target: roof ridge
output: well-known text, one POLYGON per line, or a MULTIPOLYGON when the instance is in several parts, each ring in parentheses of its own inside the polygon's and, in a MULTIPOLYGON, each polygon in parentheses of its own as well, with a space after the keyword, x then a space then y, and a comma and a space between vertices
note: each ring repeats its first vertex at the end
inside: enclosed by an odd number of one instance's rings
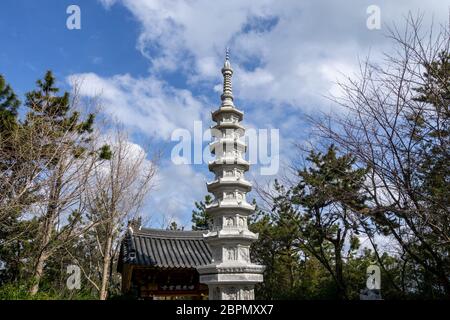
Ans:
POLYGON ((203 235, 208 231, 202 230, 204 231, 182 230, 170 230, 151 228, 141 228, 137 230, 133 228, 133 235, 145 236, 148 237, 181 238, 203 238, 203 235))

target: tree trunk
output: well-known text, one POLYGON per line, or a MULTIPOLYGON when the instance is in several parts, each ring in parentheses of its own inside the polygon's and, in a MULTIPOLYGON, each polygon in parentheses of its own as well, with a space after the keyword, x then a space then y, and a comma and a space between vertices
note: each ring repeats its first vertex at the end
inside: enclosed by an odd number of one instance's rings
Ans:
POLYGON ((45 216, 45 220, 43 230, 42 229, 43 235, 42 240, 39 246, 39 255, 35 264, 32 280, 32 286, 29 292, 33 296, 37 293, 39 289, 40 281, 42 277, 45 264, 50 255, 48 247, 52 236, 55 218, 57 217, 58 212, 58 208, 59 194, 62 182, 62 176, 58 168, 58 176, 55 185, 52 185, 49 202, 45 216))
POLYGON ((341 300, 348 300, 346 285, 344 280, 343 273, 343 265, 341 253, 341 246, 338 241, 336 244, 335 242, 335 269, 337 289, 338 298, 341 300))
POLYGON ((109 272, 111 261, 111 255, 110 255, 112 243, 112 236, 108 234, 107 240, 105 246, 103 261, 102 272, 102 277, 100 295, 100 300, 106 300, 108 291, 109 276, 109 272))
POLYGON ((53 229, 54 213, 55 215, 53 208, 48 210, 49 215, 46 220, 43 230, 43 236, 41 244, 40 242, 40 247, 39 254, 36 261, 34 268, 32 280, 32 286, 29 292, 33 296, 37 293, 39 289, 40 281, 42 277, 45 264, 50 255, 47 247, 50 241, 52 234, 53 229))
POLYGON ((49 256, 46 252, 43 252, 43 253, 39 255, 38 260, 36 264, 33 276, 33 282, 29 292, 33 297, 39 290, 40 280, 41 280, 45 263, 49 256))

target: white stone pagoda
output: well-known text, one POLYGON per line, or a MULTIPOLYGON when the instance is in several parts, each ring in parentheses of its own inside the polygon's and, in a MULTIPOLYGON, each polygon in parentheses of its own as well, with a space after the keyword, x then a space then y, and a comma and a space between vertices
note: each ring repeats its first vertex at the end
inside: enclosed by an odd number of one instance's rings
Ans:
POLYGON ((209 163, 209 170, 215 174, 215 179, 207 184, 208 191, 214 195, 214 200, 205 210, 213 220, 209 231, 204 236, 212 252, 212 263, 197 268, 200 275, 200 283, 208 284, 210 300, 254 300, 254 283, 262 282, 264 266, 253 264, 250 259, 250 244, 258 239, 258 235, 248 230, 248 217, 254 212, 255 207, 246 201, 246 195, 251 189, 251 183, 245 179, 244 173, 249 170, 249 164, 244 158, 247 147, 243 140, 245 131, 244 127, 240 123, 243 118, 243 112, 234 107, 232 89, 232 76, 233 72, 229 59, 228 49, 222 72, 224 78, 222 102, 218 110, 212 112, 212 118, 216 125, 211 128, 214 140, 210 145, 211 152, 215 155, 215 159, 209 163))

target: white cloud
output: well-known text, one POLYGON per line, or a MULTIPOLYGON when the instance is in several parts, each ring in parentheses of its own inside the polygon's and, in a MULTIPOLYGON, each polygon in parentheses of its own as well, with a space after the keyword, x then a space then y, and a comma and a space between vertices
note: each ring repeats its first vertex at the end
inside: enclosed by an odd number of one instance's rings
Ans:
POLYGON ((222 53, 226 45, 235 34, 239 32, 246 22, 249 16, 267 14, 269 0, 250 1, 232 0, 219 2, 206 0, 194 1, 183 1, 173 0, 159 1, 137 0, 123 0, 122 2, 135 16, 142 23, 142 31, 138 44, 141 51, 150 57, 155 67, 171 69, 183 67, 188 71, 193 68, 201 72, 203 76, 216 77, 215 70, 211 68, 204 68, 200 62, 209 61, 214 61, 217 67, 219 62, 218 53, 222 53), (191 55, 194 59, 186 59, 186 54, 191 55))
POLYGON ((116 0, 99 0, 101 3, 105 8, 109 8, 116 3, 116 0))
MULTIPOLYGON (((237 93, 242 100, 292 104, 307 111, 324 105, 323 95, 337 93, 333 82, 340 78, 339 72, 352 72, 357 70, 357 58, 366 56, 371 48, 375 56, 384 49, 388 49, 388 41, 382 34, 387 31, 386 26, 394 21, 401 25, 401 19, 410 11, 424 10, 428 22, 434 14, 435 21, 442 22, 448 18, 448 0, 430 0, 426 4, 421 0, 381 1, 375 3, 381 8, 382 31, 371 31, 366 28, 367 7, 373 3, 356 0, 342 2, 338 1, 286 1, 264 0, 245 1, 239 0, 213 1, 207 0, 116 0, 130 10, 142 26, 138 47, 153 63, 152 72, 159 70, 182 71, 194 81, 220 81, 220 71, 224 48, 230 44, 236 71, 236 81, 237 93), (248 65, 257 63, 256 70, 248 69, 248 65)), ((111 0, 101 0, 110 4, 111 0)))
POLYGON ((151 76, 147 78, 134 78, 129 75, 117 75, 110 78, 104 78, 92 73, 70 75, 68 82, 72 84, 76 82, 80 83, 80 95, 88 97, 99 97, 103 106, 103 111, 119 120, 126 126, 137 129, 151 137, 155 137, 164 140, 168 140, 173 130, 177 128, 192 128, 194 120, 200 120, 204 117, 203 104, 200 100, 192 96, 191 91, 173 88, 166 83, 151 76))
POLYGON ((186 165, 174 165, 172 162, 168 161, 163 164, 158 172, 156 181, 157 184, 151 196, 150 204, 147 207, 150 215, 156 226, 161 227, 171 221, 175 221, 180 226, 190 228, 191 224, 191 212, 194 207, 194 202, 203 200, 207 192, 206 187, 207 177, 201 173, 194 170, 192 166, 186 165))

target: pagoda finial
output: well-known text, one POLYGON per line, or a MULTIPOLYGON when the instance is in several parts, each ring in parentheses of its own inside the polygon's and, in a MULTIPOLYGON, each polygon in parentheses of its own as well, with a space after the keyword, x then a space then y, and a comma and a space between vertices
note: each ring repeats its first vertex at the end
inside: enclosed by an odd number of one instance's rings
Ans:
POLYGON ((233 106, 232 82, 231 80, 233 72, 230 62, 230 51, 228 46, 226 49, 226 53, 224 65, 222 69, 222 73, 224 78, 223 87, 223 94, 221 95, 222 105, 226 105, 233 106))

